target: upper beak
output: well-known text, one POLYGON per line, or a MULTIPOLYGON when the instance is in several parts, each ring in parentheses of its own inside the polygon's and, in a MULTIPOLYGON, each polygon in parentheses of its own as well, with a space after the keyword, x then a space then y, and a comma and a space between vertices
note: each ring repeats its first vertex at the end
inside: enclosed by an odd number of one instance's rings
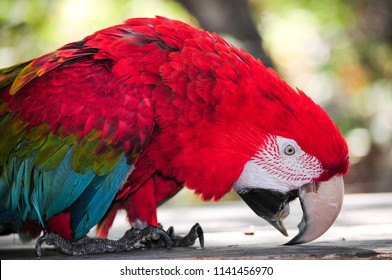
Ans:
POLYGON ((326 232, 331 226, 337 217, 342 207, 344 191, 344 185, 342 176, 335 176, 328 181, 317 183, 306 184, 298 189, 300 190, 294 190, 284 194, 279 192, 266 189, 254 188, 243 188, 238 192, 241 197, 250 207, 256 214, 263 218, 286 236, 288 235, 285 227, 283 221, 289 214, 289 202, 299 196, 300 201, 303 212, 302 220, 299 225, 299 233, 285 245, 291 245, 305 243, 315 240, 326 232))
POLYGON ((285 245, 292 245, 306 243, 315 240, 326 232, 333 224, 341 210, 344 193, 344 184, 342 176, 334 176, 329 181, 318 183, 308 184, 301 187, 299 191, 299 197, 303 213, 302 219, 298 227, 300 232, 292 239, 285 245))

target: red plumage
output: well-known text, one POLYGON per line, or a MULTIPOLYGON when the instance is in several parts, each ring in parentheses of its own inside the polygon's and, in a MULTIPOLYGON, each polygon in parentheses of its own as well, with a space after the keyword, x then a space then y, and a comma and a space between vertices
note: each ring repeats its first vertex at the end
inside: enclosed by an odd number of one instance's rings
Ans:
POLYGON ((120 207, 126 207, 131 222, 140 219, 149 224, 156 224, 155 206, 172 196, 184 185, 194 190, 205 199, 218 199, 228 192, 241 173, 245 163, 263 147, 268 135, 277 135, 296 140, 305 152, 317 158, 322 164, 324 171, 316 180, 326 180, 337 174, 345 174, 348 170, 347 147, 337 128, 325 112, 301 91, 292 89, 273 71, 244 51, 235 48, 217 35, 196 29, 181 22, 158 17, 153 19, 132 19, 122 24, 99 31, 79 42, 69 44, 52 53, 34 60, 20 74, 10 89, 10 95, 0 95, 3 103, 31 128, 45 124, 51 132, 63 135, 76 135, 81 139, 93 131, 101 131, 97 137, 106 143, 122 149, 135 169, 124 182, 111 209, 99 227, 101 236, 105 235, 120 207))

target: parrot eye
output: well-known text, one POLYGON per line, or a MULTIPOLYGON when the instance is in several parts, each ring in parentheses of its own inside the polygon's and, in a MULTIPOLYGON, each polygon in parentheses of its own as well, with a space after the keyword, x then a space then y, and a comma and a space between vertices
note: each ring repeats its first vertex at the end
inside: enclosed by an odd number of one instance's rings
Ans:
POLYGON ((294 147, 291 145, 287 145, 284 149, 284 153, 287 155, 292 155, 296 153, 294 152, 296 152, 294 147))

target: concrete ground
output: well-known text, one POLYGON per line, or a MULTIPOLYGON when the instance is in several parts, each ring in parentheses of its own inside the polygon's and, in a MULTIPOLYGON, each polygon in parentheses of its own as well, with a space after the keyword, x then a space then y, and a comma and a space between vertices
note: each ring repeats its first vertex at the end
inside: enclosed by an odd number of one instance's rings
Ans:
MULTIPOLYGON (((290 240, 282 235, 271 226, 252 212, 242 201, 211 203, 202 203, 192 206, 182 206, 164 205, 159 209, 158 218, 164 228, 173 225, 178 234, 185 234, 196 221, 203 227, 205 235, 205 249, 199 248, 198 243, 189 248, 155 249, 146 249, 127 252, 72 257, 64 255, 52 249, 48 246, 43 246, 42 259, 134 259, 139 260, 154 259, 303 259, 392 259, 392 193, 379 193, 377 194, 352 194, 346 195, 342 211, 335 223, 322 237, 308 244, 293 246, 286 246, 280 245, 290 240)), ((0 259, 36 259, 34 252, 35 241, 23 244, 18 239, 18 235, 0 236, 0 259)), ((298 230, 296 226, 301 221, 302 213, 298 200, 291 203, 291 213, 285 223, 291 238, 297 234, 298 230)), ((119 239, 128 228, 125 216, 122 212, 116 220, 109 237, 113 239, 119 239)))

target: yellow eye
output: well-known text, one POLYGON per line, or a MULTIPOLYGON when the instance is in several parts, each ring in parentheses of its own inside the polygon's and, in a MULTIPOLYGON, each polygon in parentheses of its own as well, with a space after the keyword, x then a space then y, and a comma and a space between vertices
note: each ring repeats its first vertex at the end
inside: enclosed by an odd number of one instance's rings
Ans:
POLYGON ((296 152, 294 147, 291 145, 287 145, 284 149, 284 153, 287 155, 292 155, 296 153, 294 152, 296 152))

